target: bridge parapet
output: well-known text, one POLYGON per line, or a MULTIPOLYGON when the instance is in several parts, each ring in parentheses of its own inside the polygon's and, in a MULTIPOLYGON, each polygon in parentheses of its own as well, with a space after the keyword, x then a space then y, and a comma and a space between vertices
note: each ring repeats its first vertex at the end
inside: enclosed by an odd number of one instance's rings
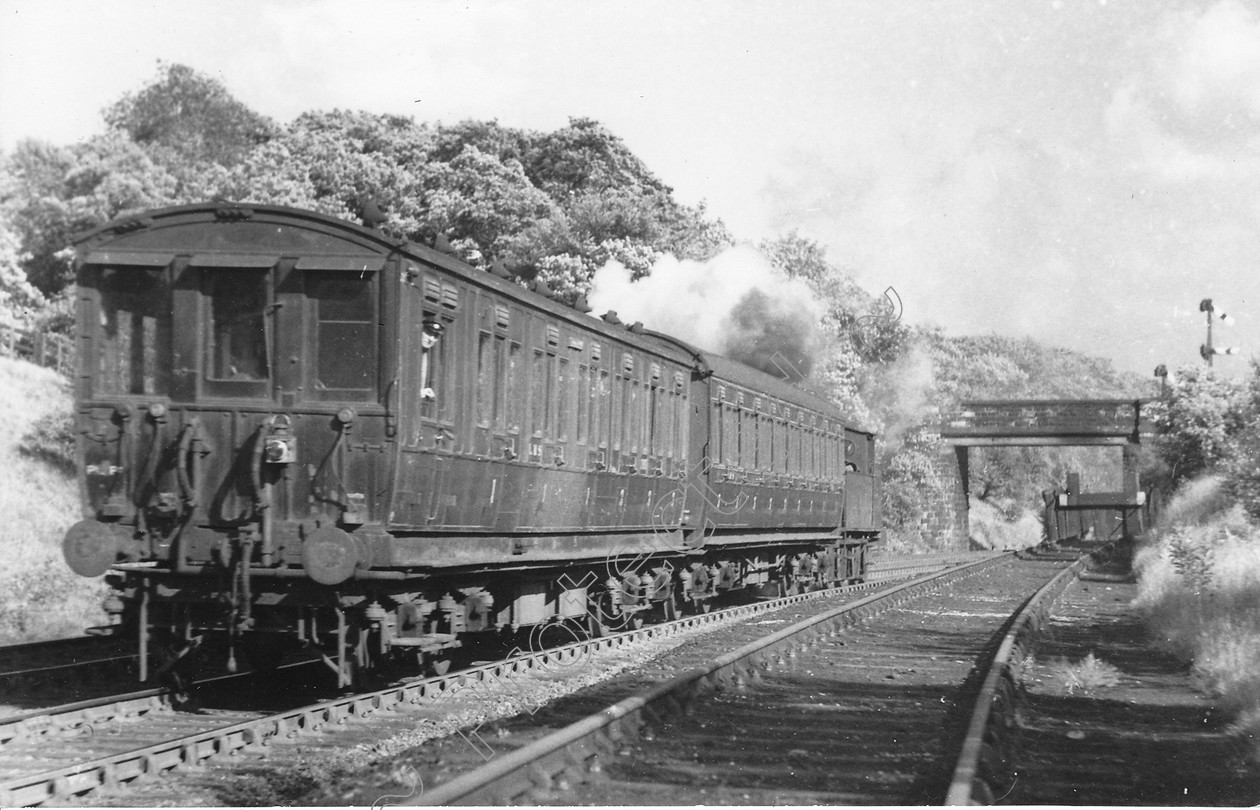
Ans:
POLYGON ((1150 432, 1150 425, 1143 420, 1141 399, 1048 399, 1043 400, 971 400, 962 402, 957 411, 943 415, 941 422, 941 437, 949 444, 962 446, 971 445, 1119 445, 1137 443, 1142 435, 1150 432))

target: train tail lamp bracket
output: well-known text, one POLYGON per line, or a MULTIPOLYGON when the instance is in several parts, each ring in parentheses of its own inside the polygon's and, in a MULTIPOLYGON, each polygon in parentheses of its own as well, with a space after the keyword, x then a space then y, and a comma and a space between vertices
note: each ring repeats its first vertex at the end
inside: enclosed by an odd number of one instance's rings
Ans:
POLYGON ((264 459, 268 464, 277 465, 287 465, 295 462, 297 458, 297 440, 292 432, 291 421, 287 415, 273 416, 268 426, 268 432, 265 438, 264 453, 264 459))

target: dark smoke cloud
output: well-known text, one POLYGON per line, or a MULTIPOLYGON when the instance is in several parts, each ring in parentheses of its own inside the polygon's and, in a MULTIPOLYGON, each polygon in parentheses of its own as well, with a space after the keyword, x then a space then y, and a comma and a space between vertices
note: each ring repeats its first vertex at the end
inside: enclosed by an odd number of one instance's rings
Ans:
POLYGON ((813 369, 817 338, 816 322, 793 308, 790 301, 772 298, 760 289, 755 288, 748 291, 731 312, 722 353, 730 358, 794 383, 807 377, 813 369))

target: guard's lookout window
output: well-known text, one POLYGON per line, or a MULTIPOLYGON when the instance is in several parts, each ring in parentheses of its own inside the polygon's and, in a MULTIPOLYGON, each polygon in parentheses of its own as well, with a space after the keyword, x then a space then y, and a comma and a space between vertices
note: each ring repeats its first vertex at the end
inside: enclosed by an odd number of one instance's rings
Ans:
POLYGON ((211 379, 231 381, 266 381, 269 377, 267 310, 269 303, 269 270, 232 269, 211 271, 209 278, 211 302, 211 379))

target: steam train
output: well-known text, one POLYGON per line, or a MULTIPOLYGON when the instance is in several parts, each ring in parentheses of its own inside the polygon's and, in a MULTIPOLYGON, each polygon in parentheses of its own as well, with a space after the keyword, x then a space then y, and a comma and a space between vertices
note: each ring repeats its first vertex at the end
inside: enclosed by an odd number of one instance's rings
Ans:
POLYGON ((178 651, 211 637, 256 666, 270 666, 287 646, 317 650, 342 685, 401 657, 440 670, 469 635, 583 622, 592 633, 640 620, 650 611, 702 610, 725 592, 773 593, 860 579, 880 526, 873 435, 846 424, 831 403, 761 372, 670 337, 557 301, 541 283, 522 286, 500 269, 476 270, 438 249, 389 238, 377 230, 308 211, 262 205, 208 203, 155 210, 109 223, 76 239, 78 358, 75 418, 84 519, 68 530, 63 546, 67 565, 84 577, 108 576, 114 623, 138 634, 142 679, 148 676, 151 637, 178 651))

